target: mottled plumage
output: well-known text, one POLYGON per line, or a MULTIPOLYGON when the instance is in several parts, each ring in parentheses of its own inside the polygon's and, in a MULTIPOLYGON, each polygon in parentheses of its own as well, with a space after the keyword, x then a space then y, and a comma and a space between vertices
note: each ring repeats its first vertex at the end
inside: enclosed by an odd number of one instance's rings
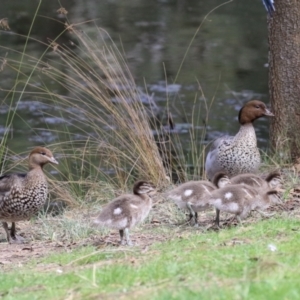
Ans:
MULTIPOLYGON (((228 184, 237 185, 246 185, 250 187, 255 189, 255 192, 264 197, 265 194, 272 189, 280 187, 281 183, 281 175, 279 171, 274 171, 269 173, 265 180, 258 175, 249 173, 237 175, 228 180, 228 184)), ((228 178, 224 173, 220 172, 213 178, 213 183, 216 184, 220 181, 228 179, 228 178)), ((271 193, 268 195, 270 203, 277 203, 279 200, 277 193, 271 193)), ((216 222, 217 226, 219 223, 219 217, 220 211, 216 208, 216 222)))
POLYGON ((256 189, 248 185, 242 184, 237 184, 233 185, 229 184, 223 188, 213 191, 209 199, 208 200, 211 205, 214 205, 217 210, 227 212, 235 215, 238 221, 247 217, 251 210, 255 210, 265 215, 262 211, 269 207, 272 203, 273 198, 269 196, 278 194, 275 190, 268 190, 263 193, 259 193, 256 189))
POLYGON ((211 206, 206 200, 213 190, 217 188, 215 185, 207 181, 202 180, 200 181, 191 181, 184 183, 169 191, 165 194, 166 198, 171 200, 181 209, 189 211, 190 215, 189 222, 194 218, 194 223, 197 224, 197 219, 198 217, 197 212, 205 210, 211 206))
POLYGON ((50 150, 43 147, 36 147, 29 155, 29 171, 25 174, 13 174, 0 177, 0 219, 6 232, 8 241, 11 242, 11 239, 17 241, 18 239, 15 233, 15 222, 28 219, 37 213, 43 206, 47 198, 48 190, 47 180, 43 171, 43 166, 48 163, 58 164, 50 150), (9 233, 7 222, 12 222, 11 230, 9 233))
POLYGON ((206 158, 205 168, 207 176, 211 181, 216 173, 220 172, 224 172, 230 177, 244 173, 253 173, 257 172, 261 161, 259 150, 257 147, 257 143, 255 131, 252 123, 257 119, 263 116, 273 116, 273 114, 268 110, 263 102, 257 100, 253 100, 246 103, 239 112, 240 131, 234 136, 226 136, 216 139, 212 144, 206 158))
POLYGON ((280 172, 276 171, 272 171, 274 172, 269 173, 265 180, 264 179, 258 175, 249 173, 237 175, 231 178, 230 181, 231 184, 245 184, 255 188, 259 191, 265 191, 268 189, 279 187, 281 184, 281 176, 280 172))
POLYGON ((105 206, 98 216, 94 221, 94 224, 100 227, 106 227, 119 230, 121 240, 121 244, 131 245, 132 243, 129 237, 129 229, 133 227, 137 224, 143 221, 148 215, 151 209, 152 205, 152 198, 148 195, 154 192, 155 188, 151 183, 143 181, 139 181, 134 184, 133 190, 133 194, 124 194, 113 200, 109 204, 105 206), (124 241, 124 231, 126 241, 124 241))

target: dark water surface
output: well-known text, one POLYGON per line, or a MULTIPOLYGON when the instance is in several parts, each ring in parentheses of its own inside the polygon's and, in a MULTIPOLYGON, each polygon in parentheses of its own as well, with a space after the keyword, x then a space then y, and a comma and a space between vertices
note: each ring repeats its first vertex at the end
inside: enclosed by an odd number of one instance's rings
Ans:
MULTIPOLYGON (((93 19, 94 22, 84 25, 87 31, 95 31, 96 25, 105 29, 124 53, 136 83, 142 90, 152 94, 158 107, 163 109, 166 105, 167 99, 177 128, 182 139, 189 138, 188 130, 193 111, 199 112, 199 127, 200 131, 206 115, 204 101, 210 102, 214 99, 208 122, 207 141, 212 139, 223 133, 234 134, 238 129, 237 116, 239 108, 245 101, 255 98, 268 102, 267 58, 268 54, 267 35, 267 15, 260 0, 236 0, 220 7, 207 16, 208 13, 223 2, 219 0, 162 0, 158 1, 134 0, 127 1, 105 0, 68 0, 60 2, 68 11, 69 23, 78 23, 93 19), (194 40, 192 40, 201 23, 201 27, 194 40)), ((25 93, 19 104, 13 123, 13 130, 7 146, 17 152, 23 151, 34 145, 58 142, 58 135, 48 130, 50 125, 65 123, 64 119, 57 117, 51 117, 52 107, 40 102, 38 97, 28 97, 25 93)), ((9 48, 22 51, 26 39, 11 33, 28 34, 39 0, 0 0, 0 19, 8 18, 11 31, 0 31, 0 57, 13 58, 15 54, 9 48)), ((53 19, 60 19, 57 10, 60 6, 57 1, 43 1, 30 35, 43 42, 57 37, 64 28, 53 19)), ((10 97, 5 90, 11 90, 15 83, 15 76, 6 68, 0 74, 0 96, 7 104, 10 97)), ((256 125, 259 142, 262 147, 268 147, 268 120, 258 120, 256 125)), ((45 49, 38 44, 29 43, 26 50, 34 57, 39 57, 45 49)), ((0 134, 4 133, 6 125, 5 121, 9 108, 3 104, 0 108, 0 134)), ((62 35, 63 43, 69 43, 72 37, 62 35)), ((53 90, 57 88, 53 82, 53 90)))

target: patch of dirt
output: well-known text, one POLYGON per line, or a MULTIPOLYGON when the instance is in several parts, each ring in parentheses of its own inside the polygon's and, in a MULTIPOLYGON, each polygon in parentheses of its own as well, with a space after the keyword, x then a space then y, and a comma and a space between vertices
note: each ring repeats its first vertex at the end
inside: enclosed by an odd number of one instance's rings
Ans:
POLYGON ((11 264, 17 267, 20 267, 29 260, 33 258, 39 258, 43 256, 52 252, 59 251, 58 246, 54 243, 37 242, 30 244, 9 244, 5 242, 0 244, 1 259, 0 257, 0 268, 2 269, 6 267, 11 264))
MULTIPOLYGON (((100 233, 98 234, 92 234, 87 238, 81 239, 78 241, 69 241, 63 238, 57 238, 57 241, 46 240, 36 240, 42 236, 38 231, 40 223, 39 218, 34 222, 26 221, 17 223, 17 233, 23 237, 24 237, 27 242, 22 244, 8 244, 5 238, 4 230, 1 227, 0 232, 1 239, 0 242, 0 270, 9 270, 9 269, 21 267, 29 261, 33 259, 38 261, 41 258, 53 253, 66 252, 70 252, 74 249, 86 246, 95 246, 95 250, 99 251, 107 249, 117 249, 126 251, 130 251, 140 250, 141 252, 148 251, 149 246, 157 242, 162 242, 170 239, 169 230, 165 232, 157 231, 157 229, 162 229, 162 224, 158 223, 152 224, 144 224, 130 231, 130 237, 135 246, 133 247, 120 246, 119 242, 120 238, 118 230, 112 230, 107 234, 100 233)), ((41 270, 51 269, 60 267, 59 265, 45 266, 42 264, 41 270)), ((173 238, 180 236, 181 230, 177 228, 173 238)), ((53 220, 53 224, 55 224, 55 218, 53 220)))
POLYGON ((26 242, 21 244, 10 244, 5 240, 4 230, 1 231, 2 235, 0 246, 0 270, 7 269, 14 267, 20 267, 24 264, 30 260, 34 259, 38 259, 52 253, 59 252, 63 252, 70 251, 75 248, 84 245, 87 241, 82 241, 79 243, 72 242, 70 243, 62 243, 57 241, 43 240, 34 240, 28 241, 30 237, 34 237, 34 233, 38 230, 38 224, 34 224, 28 221, 29 222, 17 222, 17 233, 26 238, 26 242))

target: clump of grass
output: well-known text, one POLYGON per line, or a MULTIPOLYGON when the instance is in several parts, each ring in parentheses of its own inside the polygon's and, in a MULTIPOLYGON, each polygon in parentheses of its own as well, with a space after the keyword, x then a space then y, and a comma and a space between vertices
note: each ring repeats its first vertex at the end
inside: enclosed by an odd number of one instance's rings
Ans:
MULTIPOLYGON (((105 165, 106 169, 112 168, 120 186, 125 186, 132 176, 146 179, 162 185, 166 182, 166 173, 150 127, 148 114, 140 98, 140 94, 136 86, 129 70, 119 51, 113 43, 108 44, 105 40, 109 38, 106 32, 97 28, 97 34, 92 38, 72 25, 72 32, 77 37, 79 44, 75 52, 60 46, 55 50, 55 58, 60 64, 59 68, 51 66, 51 62, 47 61, 50 68, 44 73, 67 90, 68 97, 51 93, 51 101, 60 105, 63 110, 62 115, 72 126, 76 126, 85 138, 84 143, 79 149, 73 143, 74 137, 70 131, 71 144, 65 145, 82 153, 82 157, 93 155, 105 165), (64 67, 68 67, 68 75, 63 71, 64 67), (72 106, 73 111, 69 111, 72 106)), ((48 95, 49 91, 43 97, 49 101, 48 95)))
POLYGON ((49 116, 63 119, 64 123, 60 126, 46 125, 49 131, 55 132, 65 142, 58 142, 49 146, 61 156, 61 166, 60 183, 53 182, 54 188, 59 195, 68 202, 76 202, 84 196, 89 190, 89 186, 98 181, 108 180, 114 183, 117 188, 126 189, 134 180, 141 178, 154 182, 157 186, 162 187, 169 183, 168 178, 170 171, 164 164, 156 142, 153 135, 153 130, 159 130, 159 128, 152 129, 150 122, 153 112, 145 107, 142 102, 140 92, 136 86, 126 63, 122 55, 104 30, 98 28, 93 36, 89 36, 76 25, 68 25, 66 29, 70 31, 76 37, 78 44, 75 49, 71 49, 54 41, 50 42, 44 54, 37 59, 22 52, 22 66, 18 69, 20 62, 7 59, 6 67, 13 69, 19 74, 18 81, 21 91, 16 86, 14 92, 23 95, 30 95, 47 105, 51 106, 55 109, 49 116), (56 84, 63 93, 55 92, 46 84, 50 80, 56 84), (36 84, 37 80, 43 84, 36 84))
POLYGON ((39 224, 37 234, 35 234, 34 239, 41 240, 56 241, 62 243, 69 243, 87 240, 95 236, 100 236, 108 232, 104 230, 96 230, 92 225, 92 216, 87 212, 82 211, 80 212, 73 209, 66 211, 63 215, 59 215, 54 217, 49 216, 41 215, 36 222, 39 224))
MULTIPOLYGON (((86 195, 95 194, 95 186, 107 182, 113 183, 114 187, 123 191, 130 190, 134 180, 142 179, 151 181, 160 188, 166 187, 175 176, 179 182, 190 178, 187 160, 193 165, 193 178, 199 178, 202 172, 205 147, 198 147, 199 141, 205 138, 205 125, 199 136, 191 125, 189 145, 183 145, 176 134, 164 129, 161 119, 157 114, 157 106, 151 96, 145 95, 149 105, 144 105, 141 92, 135 83, 124 57, 105 30, 95 27, 93 32, 87 30, 87 23, 73 24, 67 19, 64 32, 55 39, 44 43, 36 40, 28 34, 23 52, 18 53, 13 49, 6 49, 20 55, 20 59, 5 58, 5 67, 16 71, 16 84, 7 95, 7 99, 16 99, 15 109, 23 97, 29 96, 51 108, 51 112, 43 111, 44 119, 50 118, 61 121, 53 124, 45 123, 45 128, 32 128, 29 123, 23 120, 31 131, 38 135, 40 130, 52 132, 57 138, 56 142, 49 146, 60 160, 59 175, 51 176, 51 190, 56 199, 64 201, 69 205, 78 205, 90 200, 86 195), (26 46, 29 41, 42 44, 45 48, 44 54, 37 58, 26 53, 26 46), (67 45, 60 42, 60 36, 67 32, 72 36, 72 42, 67 45), (192 149, 188 158, 183 155, 187 148, 192 149)), ((195 95, 194 107, 191 121, 192 125, 201 123, 198 95, 195 95)), ((204 124, 206 125, 210 108, 199 83, 201 99, 205 99, 203 107, 206 113, 204 124)), ((172 121, 167 107, 164 113, 171 128, 172 121)), ((66 15, 65 9, 61 8, 59 12, 66 15)))

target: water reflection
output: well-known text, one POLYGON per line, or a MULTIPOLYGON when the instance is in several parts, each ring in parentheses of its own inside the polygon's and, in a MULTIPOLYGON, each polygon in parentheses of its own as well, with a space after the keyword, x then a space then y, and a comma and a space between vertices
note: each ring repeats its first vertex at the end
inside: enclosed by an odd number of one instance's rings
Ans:
MULTIPOLYGON (((137 84, 143 92, 151 93, 159 108, 164 108, 168 104, 178 130, 183 139, 190 139, 188 132, 192 116, 199 113, 198 123, 194 124, 200 133, 204 125, 209 125, 206 139, 216 138, 221 132, 234 133, 238 130, 237 112, 243 102, 257 97, 267 102, 267 70, 264 66, 267 60, 266 13, 259 0, 234 1, 217 9, 204 20, 198 33, 192 41, 194 35, 201 23, 209 12, 220 4, 219 0, 204 1, 194 0, 167 0, 153 1, 139 0, 125 1, 67 0, 62 3, 68 11, 67 20, 70 24, 82 22, 93 19, 95 21, 82 25, 85 31, 96 35, 95 26, 104 27, 123 51, 137 84), (205 106, 214 99, 207 124, 205 106)), ((21 99, 14 122, 14 138, 9 141, 9 147, 16 151, 25 147, 54 141, 58 135, 48 130, 52 125, 61 123, 62 119, 49 117, 54 108, 39 102, 37 97, 27 97, 25 93, 21 99)), ((57 13, 58 5, 55 1, 43 1, 31 32, 31 36, 46 43, 58 36, 64 28, 65 17, 57 13)), ((9 19, 11 31, 25 35, 29 32, 33 17, 37 7, 37 2, 29 0, 18 1, 2 0, 0 6, 1 16, 9 19)), ((0 37, 1 44, 0 57, 19 58, 18 54, 9 50, 9 48, 22 52, 24 48, 25 38, 1 30, 0 37)), ((6 68, 1 74, 1 90, 11 90, 17 79, 6 68)), ((259 141, 263 146, 267 145, 267 121, 261 120, 257 126, 259 141)), ((30 42, 27 46, 27 53, 36 58, 41 56, 45 48, 39 43, 30 42)), ((70 32, 60 37, 60 42, 70 46, 77 42, 70 32)), ((53 90, 68 94, 62 88, 53 83, 53 90)), ((1 107, 2 120, 5 120, 6 108, 1 107)), ((0 91, 1 99, 5 98, 8 92, 0 91)), ((37 77, 36 84, 42 84, 37 77)), ((47 81, 41 73, 40 78, 47 81)))

